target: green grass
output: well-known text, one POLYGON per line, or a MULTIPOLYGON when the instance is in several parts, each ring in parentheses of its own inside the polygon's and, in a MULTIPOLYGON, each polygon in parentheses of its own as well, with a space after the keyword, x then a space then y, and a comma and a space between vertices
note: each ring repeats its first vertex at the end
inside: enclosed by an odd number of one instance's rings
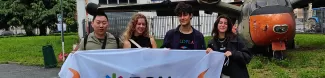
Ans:
POLYGON ((325 78, 325 35, 317 34, 297 34, 295 38, 295 42, 299 47, 298 49, 286 51, 287 55, 287 59, 283 60, 279 60, 269 59, 262 56, 254 56, 254 58, 253 58, 248 66, 249 73, 251 77, 252 78, 260 78, 264 77, 271 78, 325 78))
POLYGON ((288 77, 295 78, 320 78, 324 78, 325 76, 325 53, 325 49, 319 49, 315 50, 310 50, 306 51, 300 50, 294 50, 288 51, 288 55, 287 59, 284 60, 280 60, 270 59, 260 56, 255 56, 252 60, 248 66, 249 72, 251 78, 259 78, 263 77, 276 78, 290 78, 288 77))
MULTIPOLYGON (((251 78, 325 78, 325 35, 317 34, 296 34, 295 41, 295 42, 299 47, 298 49, 286 51, 288 56, 287 59, 283 60, 279 60, 271 59, 261 56, 254 56, 250 63, 251 64, 246 65, 248 66, 249 73, 251 78)), ((161 47, 163 40, 157 40, 157 45, 161 47)), ((206 37, 205 39, 206 43, 212 38, 210 37, 206 37)))
MULTIPOLYGON (((16 37, 0 38, 0 59, 0 63, 6 63, 11 62, 18 63, 24 65, 38 65, 42 66, 44 65, 43 60, 42 46, 49 44, 51 44, 54 50, 56 57, 58 57, 58 55, 61 51, 62 53, 61 44, 61 37, 59 36, 33 36, 31 37, 16 37)), ((65 36, 65 52, 71 52, 72 50, 72 45, 78 41, 78 37, 75 35, 71 35, 69 36, 65 36)))
POLYGON ((295 37, 295 41, 298 46, 299 44, 299 47, 312 48, 324 48, 325 46, 325 35, 319 34, 297 34, 295 37))

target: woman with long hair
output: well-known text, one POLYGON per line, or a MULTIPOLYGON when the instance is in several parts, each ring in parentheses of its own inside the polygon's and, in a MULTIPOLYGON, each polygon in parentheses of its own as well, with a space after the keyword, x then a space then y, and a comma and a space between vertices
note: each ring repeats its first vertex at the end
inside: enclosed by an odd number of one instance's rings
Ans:
POLYGON ((123 37, 122 37, 124 45, 123 44, 123 48, 156 48, 157 46, 155 40, 152 36, 149 35, 149 31, 147 19, 143 14, 138 13, 134 15, 133 15, 127 27, 125 32, 123 33, 123 37))
POLYGON ((252 55, 248 49, 245 45, 243 41, 239 36, 235 35, 232 31, 232 26, 233 26, 230 19, 226 16, 222 15, 220 16, 219 16, 214 24, 214 26, 211 34, 213 38, 208 42, 208 47, 206 51, 208 53, 213 51, 222 52, 226 57, 225 63, 222 70, 221 77, 224 78, 249 78, 249 76, 246 65, 249 63, 252 57, 252 55))

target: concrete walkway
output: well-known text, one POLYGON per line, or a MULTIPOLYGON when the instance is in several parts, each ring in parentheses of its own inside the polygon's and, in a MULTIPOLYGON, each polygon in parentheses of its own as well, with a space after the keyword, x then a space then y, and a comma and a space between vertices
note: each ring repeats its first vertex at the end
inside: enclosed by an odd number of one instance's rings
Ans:
POLYGON ((46 69, 42 67, 36 66, 25 66, 14 64, 0 64, 0 78, 59 78, 58 75, 59 70, 60 72, 60 68, 52 68, 46 69))

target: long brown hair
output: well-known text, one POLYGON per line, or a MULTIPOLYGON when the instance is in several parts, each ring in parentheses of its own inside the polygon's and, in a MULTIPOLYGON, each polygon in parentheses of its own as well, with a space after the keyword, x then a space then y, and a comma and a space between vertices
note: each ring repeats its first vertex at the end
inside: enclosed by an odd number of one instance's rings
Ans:
POLYGON ((146 24, 145 30, 142 35, 142 36, 149 37, 149 29, 147 19, 143 14, 137 13, 138 14, 133 15, 127 26, 127 27, 124 33, 123 34, 123 40, 127 40, 131 38, 131 37, 134 33, 136 25, 138 21, 138 19, 143 18, 145 19, 145 24, 146 22, 145 26, 146 24))
POLYGON ((225 38, 230 38, 228 37, 232 38, 234 35, 232 32, 232 26, 233 26, 230 18, 224 15, 220 15, 215 22, 213 28, 211 35, 213 38, 218 38, 219 36, 218 24, 219 24, 221 18, 223 18, 227 20, 227 29, 225 33, 225 38))

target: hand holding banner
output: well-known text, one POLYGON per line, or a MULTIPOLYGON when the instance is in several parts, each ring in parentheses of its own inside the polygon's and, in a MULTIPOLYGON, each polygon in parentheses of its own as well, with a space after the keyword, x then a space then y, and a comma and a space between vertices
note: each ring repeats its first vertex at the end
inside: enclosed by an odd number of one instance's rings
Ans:
POLYGON ((225 57, 223 53, 213 52, 206 55, 205 50, 176 50, 160 49, 138 48, 133 49, 115 49, 79 51, 75 53, 69 55, 69 56, 63 65, 58 75, 62 78, 219 78, 221 73, 225 57))

